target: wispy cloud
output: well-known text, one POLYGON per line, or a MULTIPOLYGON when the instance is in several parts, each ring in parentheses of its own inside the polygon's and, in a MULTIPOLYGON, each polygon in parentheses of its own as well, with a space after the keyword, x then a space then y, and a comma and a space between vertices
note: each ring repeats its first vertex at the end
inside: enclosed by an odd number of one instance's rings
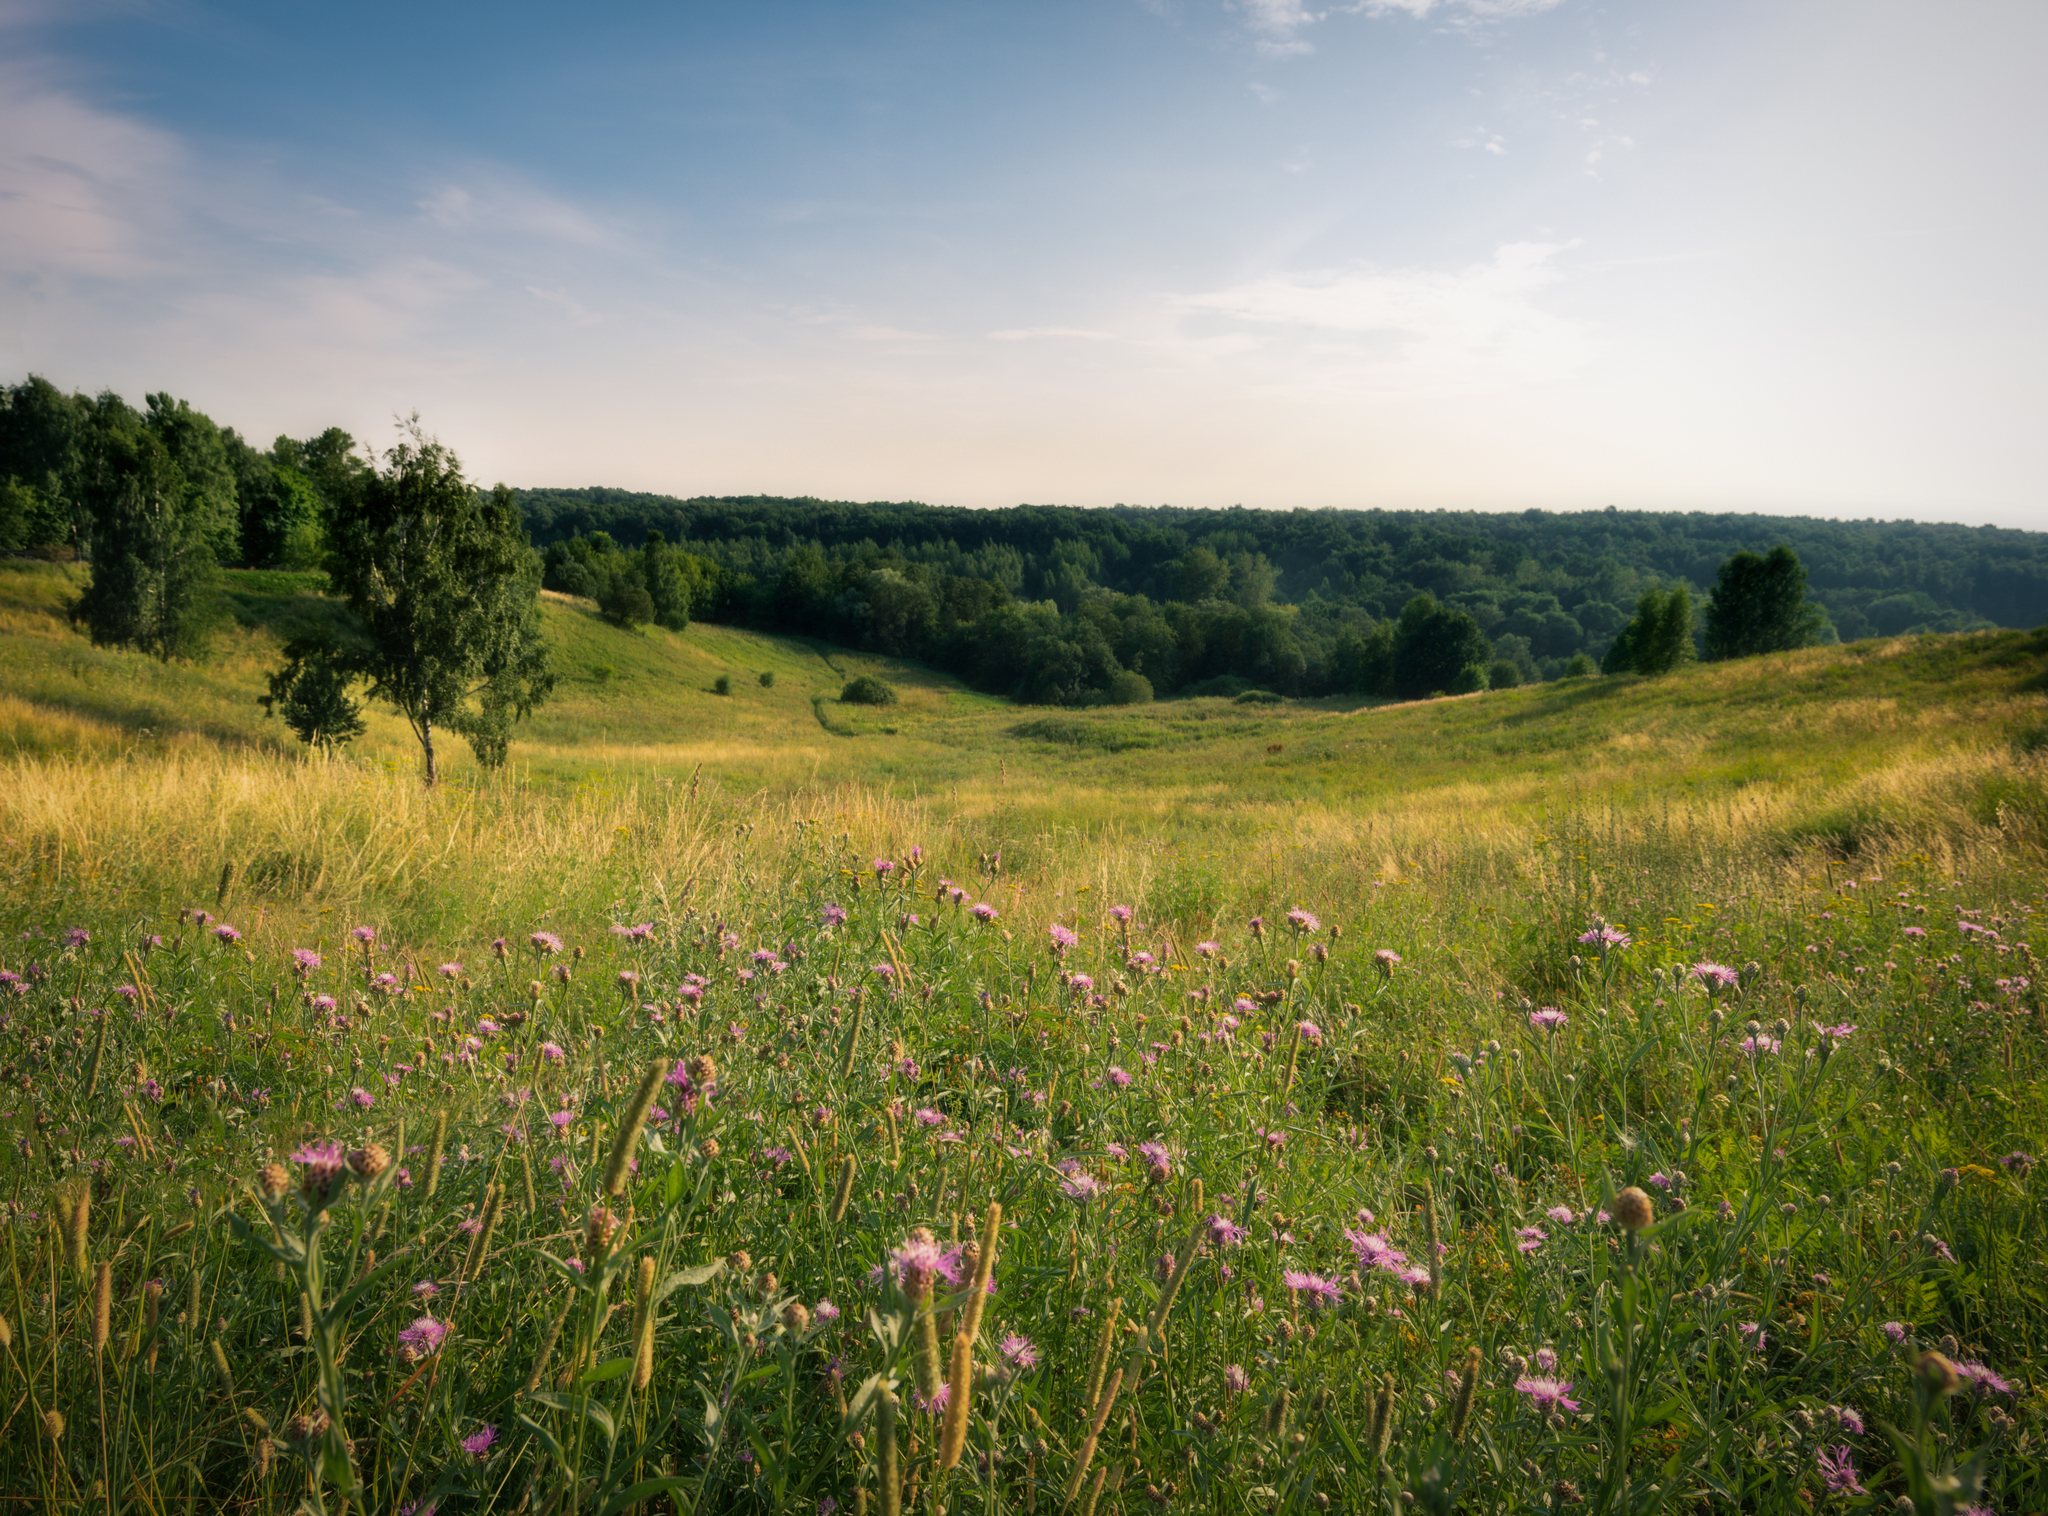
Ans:
POLYGON ((1312 272, 1276 274, 1223 289, 1181 297, 1174 303, 1190 317, 1205 319, 1210 331, 1195 340, 1222 340, 1239 353, 1279 347, 1307 381, 1402 391, 1464 392, 1561 377, 1581 366, 1590 342, 1576 324, 1543 308, 1536 297, 1560 278, 1556 256, 1574 244, 1522 242, 1500 246, 1491 261, 1456 269, 1350 267, 1312 272))
POLYGON ((1301 32, 1323 19, 1327 12, 1310 11, 1300 0, 1239 0, 1239 8, 1255 38, 1258 49, 1263 55, 1276 58, 1306 54, 1313 51, 1313 44, 1302 38, 1301 32))
POLYGON ((1563 0, 1364 0, 1362 7, 1366 14, 1377 17, 1405 14, 1421 19, 1435 13, 1462 13, 1471 18, 1487 20, 1504 20, 1539 14, 1555 8, 1563 0))

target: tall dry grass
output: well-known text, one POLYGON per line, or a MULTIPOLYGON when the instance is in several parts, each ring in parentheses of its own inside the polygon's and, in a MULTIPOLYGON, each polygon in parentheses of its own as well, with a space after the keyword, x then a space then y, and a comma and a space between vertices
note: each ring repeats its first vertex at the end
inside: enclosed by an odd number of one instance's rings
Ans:
POLYGON ((1536 792, 1512 770, 1371 806, 1155 803, 1138 791, 1122 812, 1096 810, 1047 782, 1017 776, 964 791, 908 797, 869 781, 806 782, 745 792, 674 774, 617 779, 597 770, 573 788, 547 793, 506 777, 427 791, 405 766, 347 761, 321 763, 197 744, 169 752, 14 758, 0 769, 0 881, 17 907, 58 898, 94 912, 214 904, 229 869, 228 903, 245 916, 294 923, 327 915, 380 920, 420 943, 466 940, 544 919, 584 924, 666 909, 726 910, 767 879, 826 878, 916 845, 999 906, 1039 909, 1087 893, 1147 904, 1153 918, 1193 930, 1304 900, 1354 900, 1395 884, 1439 892, 1464 912, 1565 883, 1588 904, 1619 875, 1652 871, 1727 887, 1774 888, 1836 855, 1874 864, 1912 854, 1952 877, 1991 875, 2038 853, 2041 761, 1987 748, 1908 756, 1834 786, 1817 780, 1762 782, 1698 799, 1651 786, 1640 793, 1536 792), (1588 839, 1609 863, 1607 882, 1574 879, 1588 839))

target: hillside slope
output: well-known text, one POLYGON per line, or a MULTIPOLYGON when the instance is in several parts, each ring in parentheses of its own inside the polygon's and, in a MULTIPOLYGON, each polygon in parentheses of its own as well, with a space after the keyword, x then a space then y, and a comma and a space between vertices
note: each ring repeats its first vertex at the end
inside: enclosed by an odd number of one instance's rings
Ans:
MULTIPOLYGON (((546 787, 692 778, 734 795, 825 788, 850 780, 943 799, 967 816, 1226 836, 1400 821, 1466 830, 1533 823, 1565 809, 1718 806, 1776 833, 1850 848, 1872 828, 1905 825, 1927 808, 2033 834, 2048 828, 2038 751, 2048 727, 2048 633, 1990 632, 1873 641, 1688 669, 1660 679, 1594 678, 1400 706, 1329 700, 1259 705, 1207 699, 1088 711, 1009 706, 919 666, 723 627, 629 633, 603 622, 587 604, 549 595, 543 609, 560 679, 555 697, 516 731, 514 773, 546 787), (893 708, 844 707, 835 698, 849 676, 877 672, 902 693, 893 708)), ((170 665, 91 645, 61 615, 76 569, 10 563, 0 570, 0 753, 59 754, 220 746, 297 753, 296 743, 255 704, 283 635, 332 609, 301 576, 224 575, 226 624, 204 665, 170 665)), ((418 756, 409 734, 391 713, 377 707, 350 760, 407 772, 418 756)), ((476 771, 459 749, 450 772, 458 784, 476 771)))

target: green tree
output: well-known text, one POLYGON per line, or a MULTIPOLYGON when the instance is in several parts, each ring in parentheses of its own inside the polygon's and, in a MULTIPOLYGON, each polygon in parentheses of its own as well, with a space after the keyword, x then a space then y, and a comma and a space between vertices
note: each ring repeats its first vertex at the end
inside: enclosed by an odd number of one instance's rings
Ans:
POLYGON ((538 610, 540 564, 530 548, 510 490, 502 485, 486 496, 464 478, 457 456, 439 442, 424 436, 415 417, 383 461, 335 511, 331 524, 330 577, 364 631, 352 669, 369 680, 368 695, 390 703, 405 717, 421 746, 426 784, 438 782, 435 735, 444 728, 462 733, 486 768, 504 763, 512 721, 523 717, 551 691, 554 682, 538 610))
POLYGON ((208 592, 214 574, 219 500, 217 482, 203 477, 196 487, 179 464, 161 429, 149 425, 116 397, 104 394, 92 406, 79 491, 89 514, 92 549, 92 578, 71 611, 97 644, 129 646, 163 659, 194 655, 203 649, 213 618, 208 592))
POLYGON ((68 396, 41 377, 33 376, 0 392, 0 484, 12 478, 16 486, 0 504, 0 549, 10 550, 67 545, 82 548, 91 525, 78 493, 83 460, 82 438, 92 405, 81 396, 68 396))
POLYGON ((1806 601, 1807 572, 1791 547, 1781 544, 1765 555, 1747 551, 1737 553, 1722 563, 1706 614, 1705 640, 1707 656, 1716 660, 1803 648, 1821 641, 1826 631, 1825 611, 1806 601))
POLYGON ((1607 673, 1635 672, 1653 676, 1665 673, 1695 658, 1693 635, 1694 605, 1688 590, 1682 585, 1666 591, 1649 590, 1639 597, 1635 615, 1611 644, 1601 667, 1607 673))
POLYGON ((1440 604, 1426 593, 1415 597, 1404 608, 1397 625, 1393 664, 1393 680, 1396 693, 1407 699, 1424 698, 1436 693, 1465 693, 1485 688, 1493 651, 1477 621, 1462 609, 1440 604))
POLYGON ((269 694, 258 699, 269 715, 280 716, 301 740, 325 755, 364 732, 360 703, 350 695, 352 660, 338 648, 332 638, 323 636, 295 640, 285 645, 286 666, 268 676, 269 694))

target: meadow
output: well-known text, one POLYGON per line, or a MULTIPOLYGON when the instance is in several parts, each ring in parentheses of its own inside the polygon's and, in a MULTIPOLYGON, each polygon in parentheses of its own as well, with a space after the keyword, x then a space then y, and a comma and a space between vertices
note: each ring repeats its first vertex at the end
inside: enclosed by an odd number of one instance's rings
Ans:
POLYGON ((563 599, 546 606, 563 682, 496 776, 462 766, 430 793, 388 716, 345 759, 308 763, 252 703, 282 631, 324 604, 290 576, 230 576, 217 655, 196 667, 92 649, 61 618, 65 569, 0 570, 0 1094, 8 1259, 0 1280, 0 1493, 44 1510, 1065 1511, 2040 1509, 2048 1315, 2038 1248, 2048 1019, 2041 993, 2047 638, 2018 632, 1893 639, 1637 679, 1585 680, 1406 706, 1204 700, 1090 712, 1017 709, 910 665, 717 627, 626 635, 563 599), (879 672, 904 698, 878 711, 835 700, 853 672, 879 672))

